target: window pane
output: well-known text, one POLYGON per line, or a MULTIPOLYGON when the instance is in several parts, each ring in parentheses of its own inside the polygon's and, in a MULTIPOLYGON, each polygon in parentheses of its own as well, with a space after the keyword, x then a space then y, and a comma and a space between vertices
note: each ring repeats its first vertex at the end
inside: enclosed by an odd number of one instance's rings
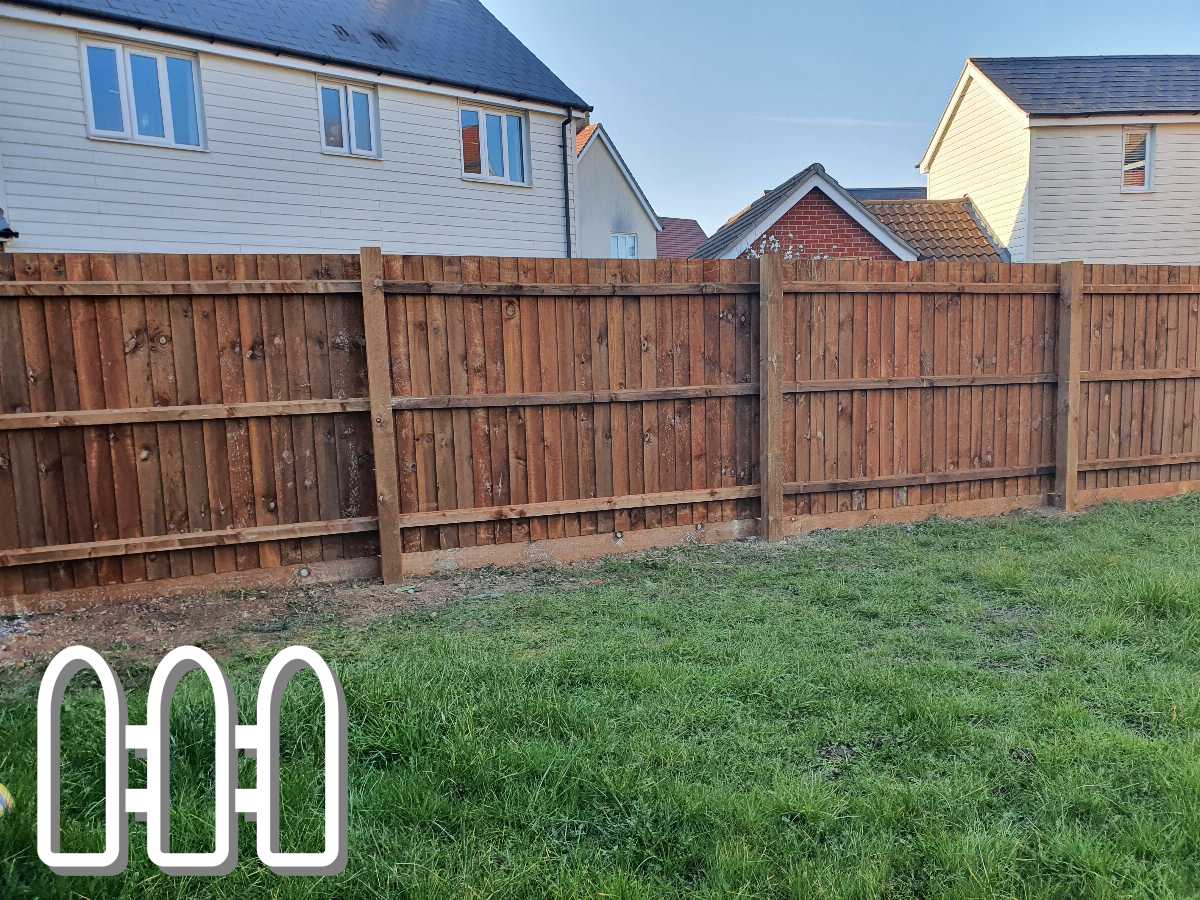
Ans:
POLYGON ((326 147, 338 149, 346 149, 342 120, 342 90, 323 86, 321 90, 322 124, 323 142, 326 147))
POLYGON ((501 116, 492 114, 485 114, 487 133, 487 150, 489 174, 496 177, 503 177, 505 173, 504 166, 504 160, 503 121, 501 116))
POLYGON ((525 182, 524 157, 523 120, 520 116, 506 116, 509 166, 509 176, 510 180, 521 183, 525 182))
POLYGON ((354 141, 356 150, 366 152, 373 152, 372 121, 369 96, 364 93, 352 90, 350 94, 354 119, 354 141))
POLYGON ((130 54, 130 61, 136 130, 139 136, 165 138, 165 130, 158 76, 158 60, 154 57, 137 54, 130 54))
POLYGON ((175 58, 166 59, 170 105, 176 145, 200 146, 199 127, 199 118, 197 106, 193 64, 190 60, 175 58))
POLYGON ((637 257, 637 234, 611 234, 611 256, 615 258, 627 258, 632 259, 637 257))
POLYGON ((1123 178, 1123 185, 1127 187, 1142 188, 1146 187, 1146 176, 1148 141, 1148 132, 1127 132, 1125 136, 1123 178))
POLYGON ((119 79, 117 54, 115 49, 89 46, 87 52, 88 77, 90 86, 94 125, 97 130, 122 133, 125 129, 123 118, 119 79))
POLYGON ((475 110, 462 110, 460 116, 463 154, 464 174, 482 174, 481 163, 481 153, 479 115, 475 110))

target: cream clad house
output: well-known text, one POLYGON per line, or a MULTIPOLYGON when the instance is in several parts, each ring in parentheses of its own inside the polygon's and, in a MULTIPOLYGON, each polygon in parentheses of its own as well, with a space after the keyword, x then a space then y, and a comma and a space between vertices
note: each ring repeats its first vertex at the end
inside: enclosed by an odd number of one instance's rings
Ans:
POLYGON ((0 0, 0 245, 9 251, 268 252, 354 252, 365 243, 380 243, 388 252, 565 257, 578 254, 575 133, 590 108, 476 0, 380 2, 371 0, 57 0, 0 0))
POLYGON ((653 208, 602 124, 594 123, 578 131, 576 141, 577 163, 578 219, 580 256, 593 258, 657 259, 657 238, 663 227, 653 208))
POLYGON ((929 199, 969 198, 995 238, 1006 247, 1013 262, 1081 259, 1091 262, 1200 264, 1200 56, 1098 56, 1100 57, 969 58, 919 168, 927 175, 929 199))

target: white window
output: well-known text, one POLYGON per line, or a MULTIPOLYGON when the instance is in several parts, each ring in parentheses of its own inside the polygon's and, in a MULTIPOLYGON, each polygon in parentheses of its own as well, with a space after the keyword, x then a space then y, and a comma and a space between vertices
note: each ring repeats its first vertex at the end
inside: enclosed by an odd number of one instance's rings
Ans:
POLYGON ((613 233, 611 237, 611 257, 622 259, 637 259, 638 235, 634 233, 613 233))
POLYGON ((200 150, 204 145, 203 121, 199 74, 195 57, 136 46, 86 40, 81 46, 82 68, 85 91, 88 133, 92 136, 200 150))
POLYGON ((527 124, 523 115, 487 109, 462 107, 460 111, 460 127, 463 173, 466 178, 528 185, 528 169, 527 124))
POLYGON ((1123 131, 1123 151, 1122 192, 1146 192, 1152 189, 1154 143, 1154 130, 1149 128, 1128 128, 1123 131))
POLYGON ((372 89, 355 85, 324 82, 318 82, 318 91, 321 141, 323 150, 327 152, 370 157, 380 157, 376 95, 372 89))

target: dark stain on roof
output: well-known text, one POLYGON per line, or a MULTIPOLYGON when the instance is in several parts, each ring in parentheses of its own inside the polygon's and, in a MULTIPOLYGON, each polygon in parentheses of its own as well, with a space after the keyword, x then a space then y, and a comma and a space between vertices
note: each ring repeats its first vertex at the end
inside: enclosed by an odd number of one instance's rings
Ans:
POLYGON ((577 109, 590 108, 477 0, 16 0, 25 5, 169 31, 274 52, 289 53, 319 61, 577 109))

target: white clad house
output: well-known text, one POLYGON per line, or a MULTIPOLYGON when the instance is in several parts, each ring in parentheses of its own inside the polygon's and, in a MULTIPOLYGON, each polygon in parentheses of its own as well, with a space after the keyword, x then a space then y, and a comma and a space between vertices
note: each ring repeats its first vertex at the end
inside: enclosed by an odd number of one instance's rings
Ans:
POLYGON ((664 226, 602 124, 592 123, 578 131, 576 140, 579 244, 579 256, 595 258, 658 259, 657 239, 664 226))
POLYGON ((938 200, 968 198, 1014 262, 1049 262, 1072 258, 1101 263, 1200 264, 1200 56, 1094 56, 1096 57, 969 58, 919 167, 928 177, 928 198, 938 200))
POLYGON ((388 253, 578 256, 575 200, 575 130, 590 108, 476 0, 383 3, 372 0, 0 0, 0 246, 9 251, 268 252, 354 252, 365 243, 380 243, 388 253))

